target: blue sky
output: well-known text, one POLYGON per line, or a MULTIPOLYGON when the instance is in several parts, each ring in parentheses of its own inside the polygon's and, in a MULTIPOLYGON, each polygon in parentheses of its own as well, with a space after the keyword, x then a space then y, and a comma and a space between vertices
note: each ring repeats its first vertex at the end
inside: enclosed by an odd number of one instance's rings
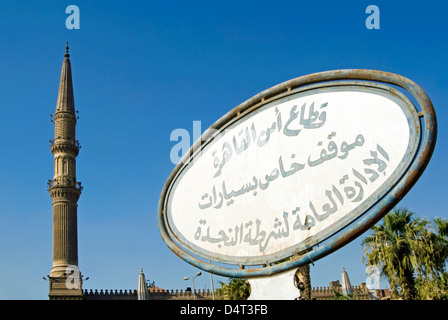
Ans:
MULTIPOLYGON (((170 141, 170 132, 181 127, 192 133, 194 121, 201 121, 203 131, 230 110, 256 94, 277 84, 303 75, 326 70, 353 68, 375 69, 400 74, 415 81, 427 92, 435 107, 439 125, 438 140, 432 160, 421 178, 399 205, 428 218, 448 217, 445 200, 448 193, 446 164, 447 150, 447 96, 448 48, 446 18, 448 4, 444 1, 257 1, 123 1, 112 3, 105 1, 2 1, 0 10, 0 299, 48 299, 48 283, 41 278, 49 274, 52 264, 52 207, 46 184, 53 174, 53 162, 48 140, 54 136, 49 114, 54 113, 65 44, 69 40, 76 106, 79 111, 78 138, 82 146, 77 161, 77 178, 85 187, 78 206, 79 264, 82 274, 91 278, 83 284, 85 289, 136 289, 140 267, 144 268, 147 278, 166 289, 183 289, 192 284, 182 279, 199 271, 177 257, 166 247, 159 234, 156 221, 158 200, 163 186, 174 165, 170 162, 170 151, 176 142, 170 141), (376 4, 380 10, 380 30, 370 30, 365 27, 366 6, 376 4), (67 30, 65 7, 74 4, 80 8, 80 30, 67 30)), ((365 266, 362 262, 362 236, 340 250, 316 262, 311 270, 312 286, 327 286, 330 281, 339 279, 344 265, 354 285, 366 281, 365 266)), ((196 288, 210 288, 210 277, 205 274, 195 280, 196 288)), ((214 277, 216 288, 224 278, 214 277)))

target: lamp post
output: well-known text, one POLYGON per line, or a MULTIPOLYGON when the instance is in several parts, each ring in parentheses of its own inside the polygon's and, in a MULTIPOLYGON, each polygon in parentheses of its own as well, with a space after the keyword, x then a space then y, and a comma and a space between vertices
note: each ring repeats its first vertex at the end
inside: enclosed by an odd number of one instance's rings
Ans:
MULTIPOLYGON (((193 277, 192 278, 192 283, 194 298, 195 301, 196 299, 195 290, 194 283, 194 279, 202 274, 203 273, 199 272, 193 277)), ((189 280, 189 277, 184 277, 184 280, 189 280)))

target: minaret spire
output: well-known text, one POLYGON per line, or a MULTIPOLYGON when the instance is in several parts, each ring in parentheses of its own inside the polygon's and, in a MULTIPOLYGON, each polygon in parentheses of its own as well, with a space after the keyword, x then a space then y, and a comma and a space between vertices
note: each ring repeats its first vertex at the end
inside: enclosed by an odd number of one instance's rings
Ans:
POLYGON ((54 157, 54 178, 48 181, 48 187, 53 203, 53 265, 50 275, 50 299, 65 297, 76 298, 82 298, 81 275, 78 268, 77 223, 77 204, 82 188, 80 183, 76 181, 76 158, 79 152, 79 144, 76 138, 76 120, 71 69, 67 43, 65 57, 63 61, 58 94, 54 119, 55 133, 54 138, 51 142, 51 151, 54 157))
POLYGON ((73 89, 71 67, 70 58, 69 60, 70 55, 68 52, 69 49, 67 41, 66 50, 66 54, 65 52, 62 68, 60 80, 58 96, 56 108, 56 112, 60 111, 64 111, 72 113, 76 112, 75 111, 74 98, 73 89))

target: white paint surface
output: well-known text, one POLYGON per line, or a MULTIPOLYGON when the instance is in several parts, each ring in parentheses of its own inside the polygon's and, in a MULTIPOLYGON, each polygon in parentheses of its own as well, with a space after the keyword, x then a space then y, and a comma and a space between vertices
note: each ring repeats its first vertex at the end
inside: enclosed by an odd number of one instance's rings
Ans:
POLYGON ((270 103, 230 126, 225 132, 206 147, 176 182, 169 196, 167 213, 171 229, 187 244, 231 261, 237 258, 262 258, 304 243, 309 239, 327 236, 330 229, 339 224, 344 226, 351 218, 349 214, 374 201, 379 189, 388 183, 404 158, 410 141, 410 128, 405 114, 397 102, 383 95, 353 90, 347 91, 323 92, 306 96, 290 96, 270 103), (269 140, 261 147, 257 141, 263 142, 270 128, 269 140), (235 151, 245 143, 247 147, 240 152, 235 151), (309 120, 310 127, 301 118, 309 120), (225 153, 233 153, 225 159, 225 153), (305 228, 305 219, 309 224, 305 228), (283 130, 287 126, 290 131, 283 130))
POLYGON ((300 290, 294 286, 294 276, 297 269, 293 269, 288 271, 269 276, 257 278, 252 278, 248 279, 249 283, 251 287, 251 293, 248 300, 294 300, 300 298, 300 290))

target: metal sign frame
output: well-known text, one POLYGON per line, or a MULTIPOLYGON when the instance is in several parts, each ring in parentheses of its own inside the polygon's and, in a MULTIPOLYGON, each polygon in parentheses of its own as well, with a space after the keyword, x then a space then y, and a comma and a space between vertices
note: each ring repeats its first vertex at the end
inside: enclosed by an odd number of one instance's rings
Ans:
POLYGON ((421 176, 431 157, 435 146, 437 133, 437 122, 435 112, 428 96, 417 84, 406 78, 396 74, 373 70, 348 69, 323 72, 308 75, 287 81, 262 92, 233 109, 212 125, 192 147, 170 174, 160 195, 158 210, 158 226, 163 240, 174 253, 187 262, 208 272, 231 277, 254 277, 271 275, 311 263, 337 250, 366 231, 378 221, 400 201, 421 176), (420 110, 411 102, 414 108, 405 113, 412 130, 417 130, 412 135, 418 138, 411 141, 412 151, 404 164, 400 168, 400 174, 394 181, 395 185, 387 185, 388 189, 378 191, 375 195, 375 202, 371 199, 358 209, 353 219, 344 224, 335 226, 322 238, 317 237, 305 247, 293 247, 266 258, 256 259, 226 259, 215 254, 211 254, 186 243, 177 233, 170 228, 170 222, 167 214, 168 198, 174 184, 181 176, 186 164, 212 140, 218 130, 223 130, 232 123, 272 101, 301 92, 322 88, 351 86, 367 90, 380 90, 389 91, 403 99, 409 99, 402 93, 389 85, 398 86, 407 91, 416 101, 420 110), (231 266, 223 266, 211 263, 211 261, 220 264, 227 264, 231 266))

